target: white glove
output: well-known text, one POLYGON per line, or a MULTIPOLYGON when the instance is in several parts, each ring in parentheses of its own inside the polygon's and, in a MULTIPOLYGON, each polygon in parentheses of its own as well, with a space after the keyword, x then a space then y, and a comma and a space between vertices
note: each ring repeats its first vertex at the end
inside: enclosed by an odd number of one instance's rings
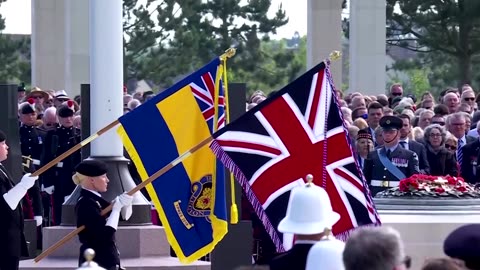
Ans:
POLYGON ((132 204, 131 204, 127 206, 126 206, 121 209, 121 215, 124 220, 128 220, 131 216, 133 211, 132 208, 132 204))
POLYGON ((116 197, 115 202, 113 206, 113 210, 118 210, 119 212, 124 208, 132 205, 133 198, 134 197, 127 194, 128 193, 124 193, 116 197), (118 198, 118 203, 117 201, 118 198))
POLYGON ((43 217, 41 216, 34 216, 34 220, 36 221, 36 225, 37 227, 42 225, 43 219, 43 217))
POLYGON ((43 191, 50 195, 52 195, 54 191, 54 187, 53 185, 49 187, 45 188, 43 184, 42 183, 41 190, 42 191, 43 191))
POLYGON ((127 220, 131 217, 132 213, 132 208, 133 196, 128 195, 127 193, 124 193, 119 196, 119 198, 120 202, 123 206, 121 210, 121 214, 124 219, 127 220))
POLYGON ((112 203, 113 203, 112 211, 106 222, 106 226, 109 226, 116 230, 117 230, 118 226, 119 219, 120 215, 120 212, 122 208, 122 206, 120 202, 119 196, 118 195, 112 203))
POLYGON ((31 188, 35 183, 35 182, 38 178, 38 176, 32 176, 30 175, 32 174, 28 173, 24 175, 23 176, 21 180, 17 185, 21 185, 22 186, 27 190, 31 188))
POLYGON ((3 194, 3 197, 11 209, 14 210, 16 209, 18 205, 21 200, 25 195, 29 188, 33 186, 35 182, 38 178, 38 176, 36 176, 32 177, 30 173, 24 175, 19 183, 5 194, 3 194))

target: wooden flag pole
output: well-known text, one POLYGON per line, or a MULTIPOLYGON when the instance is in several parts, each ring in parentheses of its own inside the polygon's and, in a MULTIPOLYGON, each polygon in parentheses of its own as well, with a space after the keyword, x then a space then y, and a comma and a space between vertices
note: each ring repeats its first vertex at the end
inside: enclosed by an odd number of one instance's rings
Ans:
MULTIPOLYGON (((76 151, 80 149, 84 146, 88 144, 120 123, 118 119, 117 119, 100 130, 79 143, 62 154, 49 162, 33 173, 32 172, 32 176, 38 176, 57 164, 67 157, 74 153, 76 151)), ((236 52, 236 48, 229 48, 219 57, 222 59, 226 58, 230 58, 234 56, 236 52)))
POLYGON ((64 159, 91 142, 114 127, 120 123, 117 119, 100 130, 79 143, 60 155, 43 166, 39 169, 32 173, 32 176, 38 176, 45 172, 46 171, 60 162, 64 159))
MULTIPOLYGON (((213 137, 208 137, 192 148, 178 157, 174 160, 156 172, 147 179, 128 192, 129 195, 132 195, 143 188, 162 175, 183 161, 192 154, 206 145, 210 143, 213 139, 213 137)), ((80 233, 85 228, 84 224, 68 234, 56 243, 44 251, 38 256, 34 260, 35 263, 37 263, 41 260, 49 255, 80 233)), ((101 215, 104 216, 112 210, 113 204, 110 204, 108 207, 101 211, 101 215)))

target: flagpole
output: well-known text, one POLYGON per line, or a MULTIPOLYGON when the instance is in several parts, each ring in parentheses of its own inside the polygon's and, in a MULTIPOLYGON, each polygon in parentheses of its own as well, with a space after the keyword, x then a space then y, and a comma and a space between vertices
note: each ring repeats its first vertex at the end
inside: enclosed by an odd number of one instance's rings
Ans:
POLYGON ((32 176, 38 176, 40 175, 63 160, 64 159, 83 147, 84 146, 90 143, 114 127, 119 124, 119 123, 118 119, 117 119, 100 130, 82 141, 68 150, 49 162, 33 173, 32 176))
MULTIPOLYGON (((210 136, 199 143, 195 146, 190 149, 162 168, 156 172, 147 179, 128 192, 129 195, 132 195, 146 186, 152 182, 183 161, 198 150, 210 143, 214 138, 210 136)), ((34 259, 34 262, 37 263, 52 253, 63 245, 69 241, 85 229, 85 225, 82 225, 71 232, 65 236, 53 245, 49 247, 34 259)), ((109 206, 102 210, 101 215, 103 216, 107 214, 112 208, 114 204, 110 204, 109 206)))
MULTIPOLYGON (((57 164, 78 150, 87 145, 111 129, 116 126, 121 122, 117 119, 106 126, 97 132, 93 134, 79 143, 60 155, 43 166, 39 169, 32 173, 32 176, 38 176, 45 172, 49 169, 57 164)), ((236 48, 228 48, 220 57, 220 59, 232 58, 236 53, 236 48)))

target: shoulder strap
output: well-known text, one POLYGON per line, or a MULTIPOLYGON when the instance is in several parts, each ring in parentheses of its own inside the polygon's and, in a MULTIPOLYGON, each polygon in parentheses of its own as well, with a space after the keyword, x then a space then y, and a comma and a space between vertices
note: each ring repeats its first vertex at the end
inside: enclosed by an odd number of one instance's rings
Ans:
POLYGON ((394 176, 400 180, 406 178, 405 174, 402 172, 382 153, 381 148, 379 149, 377 149, 377 153, 382 164, 387 170, 391 172, 394 176))

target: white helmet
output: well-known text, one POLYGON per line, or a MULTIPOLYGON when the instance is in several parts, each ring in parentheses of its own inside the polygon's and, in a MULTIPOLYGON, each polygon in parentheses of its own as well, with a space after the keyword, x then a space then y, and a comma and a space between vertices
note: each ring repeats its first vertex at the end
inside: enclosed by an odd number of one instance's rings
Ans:
POLYGON ((322 188, 312 183, 313 176, 308 174, 307 179, 308 183, 299 187, 292 189, 285 218, 281 220, 278 226, 278 230, 283 233, 289 233, 305 235, 309 235, 322 233, 326 228, 331 229, 336 222, 340 219, 340 215, 333 211, 327 192, 322 188))
POLYGON ((331 239, 326 238, 321 240, 317 244, 313 245, 308 254, 306 264, 306 270, 345 270, 342 258, 345 245, 343 242, 333 238, 331 239))

